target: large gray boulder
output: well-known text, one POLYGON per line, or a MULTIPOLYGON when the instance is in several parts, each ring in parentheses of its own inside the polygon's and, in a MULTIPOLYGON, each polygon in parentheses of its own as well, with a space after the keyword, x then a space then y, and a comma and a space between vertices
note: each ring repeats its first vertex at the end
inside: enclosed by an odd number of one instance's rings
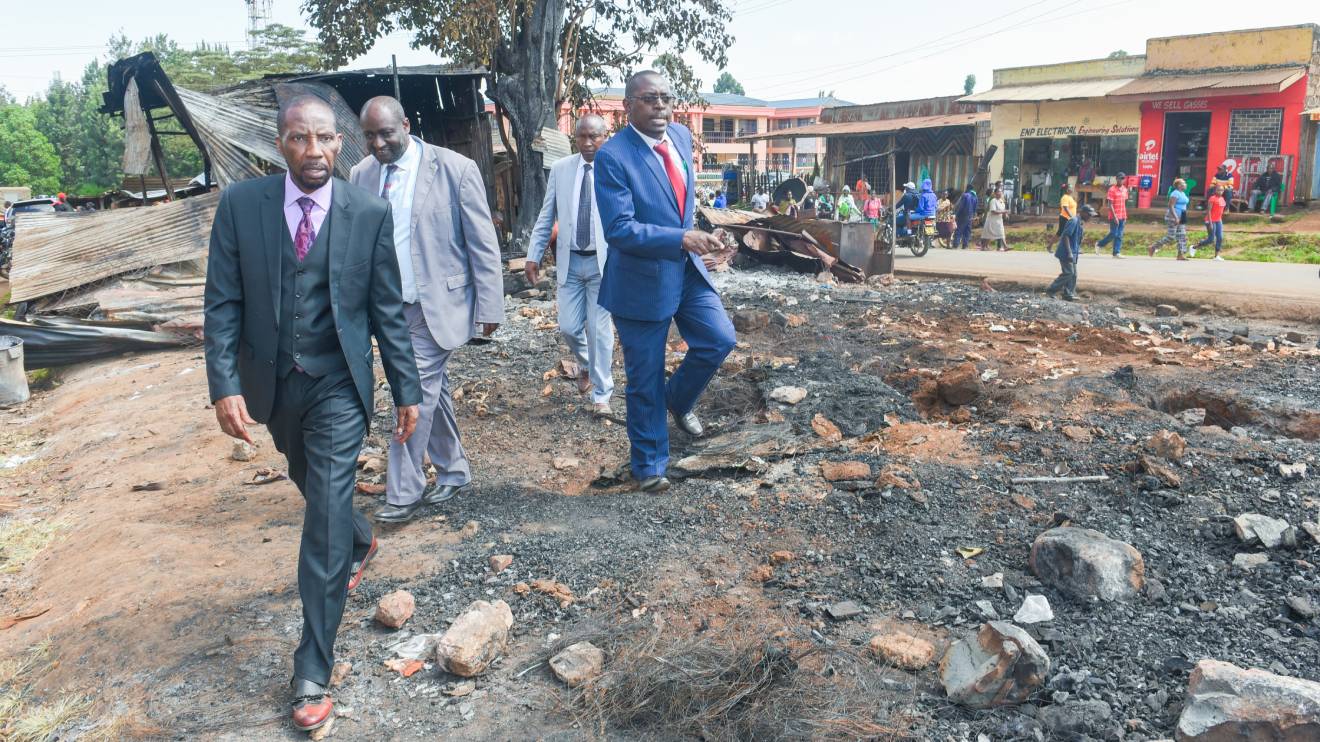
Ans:
POLYGON ((1226 662, 1206 659, 1197 663, 1190 676, 1187 697, 1174 735, 1179 742, 1252 742, 1256 741, 1299 742, 1320 740, 1320 683, 1278 675, 1257 669, 1243 669, 1226 662))
POLYGON ((1043 583, 1051 585, 1074 597, 1099 599, 1109 601, 1127 600, 1138 596, 1144 585, 1144 561, 1141 554, 1129 544, 1113 539, 1098 531, 1075 527, 1057 527, 1038 535, 1032 546, 1030 557, 1030 569, 1043 583))
POLYGON ((1050 669, 1050 658, 1034 639, 1021 628, 1009 622, 991 621, 982 625, 975 637, 962 639, 952 646, 940 664, 941 679, 947 695, 953 702, 973 708, 988 708, 1021 703, 1042 684, 1050 669))

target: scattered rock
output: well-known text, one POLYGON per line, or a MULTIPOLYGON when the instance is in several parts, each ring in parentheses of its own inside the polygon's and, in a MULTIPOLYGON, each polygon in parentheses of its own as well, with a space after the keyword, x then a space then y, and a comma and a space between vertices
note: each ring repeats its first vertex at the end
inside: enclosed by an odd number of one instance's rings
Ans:
POLYGON ((770 319, 778 326, 786 328, 797 328, 803 326, 807 323, 807 316, 799 314, 785 313, 779 311, 775 311, 770 319))
POLYGON ((476 689, 476 685, 475 681, 469 680, 465 680, 451 685, 444 690, 445 695, 452 697, 464 697, 473 693, 476 689))
POLYGON ((1180 461, 1184 455, 1186 448, 1186 441, 1180 434, 1166 430, 1160 430, 1152 435, 1148 442, 1149 447, 1155 454, 1172 461, 1180 461))
POLYGON ((512 564, 514 560, 512 555, 502 554, 504 555, 492 555, 488 560, 488 564, 492 572, 496 574, 500 574, 512 564))
POLYGON ((386 471, 386 464, 384 460, 379 457, 367 457, 362 463, 360 468, 365 473, 380 473, 386 471))
POLYGON ((1027 594, 1021 606, 1014 615, 1013 620, 1018 623, 1025 624, 1031 624, 1052 621, 1055 617, 1048 601, 1044 596, 1036 594, 1027 594))
POLYGON ((776 550, 769 555, 769 560, 772 565, 777 565, 793 561, 796 558, 794 552, 787 550, 776 550))
POLYGON ((441 635, 437 634, 418 634, 392 645, 388 648, 398 659, 425 659, 432 656, 441 635))
POLYGON ((1301 525, 1303 530, 1310 535, 1313 541, 1320 543, 1320 524, 1308 521, 1303 521, 1301 525))
POLYGON ((459 532, 460 537, 466 540, 474 537, 478 534, 480 527, 478 521, 472 520, 466 522, 459 532))
POLYGON ((915 671, 923 669, 933 661, 936 651, 934 645, 928 641, 900 632, 874 636, 870 641, 869 648, 875 655, 896 666, 906 670, 915 671))
POLYGON ((1070 425, 1066 425, 1061 428, 1061 432, 1069 439, 1078 442, 1091 442, 1093 438, 1091 430, 1085 427, 1070 425))
POLYGON ((238 440, 233 442, 230 458, 238 462, 246 462, 250 461, 254 453, 254 447, 246 441, 238 440))
POLYGON ((558 601, 562 609, 566 608, 574 602, 575 598, 570 589, 565 585, 552 579, 536 579, 531 584, 531 588, 548 596, 558 601))
POLYGON ((785 404, 794 405, 802 401, 807 395, 807 390, 801 387, 793 386, 780 386, 771 391, 770 398, 771 400, 785 404))
POLYGON ((859 461, 844 461, 840 462, 826 461, 820 464, 821 473, 825 480, 833 482, 870 479, 871 471, 869 464, 859 461))
POLYGON ((965 362, 942 371, 937 380, 937 389, 939 397, 946 403, 952 406, 966 405, 976 400, 982 392, 982 384, 979 373, 975 365, 970 362, 965 362))
POLYGON ((1307 463, 1295 463, 1291 464, 1279 462, 1277 468, 1279 475, 1285 479, 1296 479, 1305 478, 1307 473, 1307 463))
POLYGON ((329 687, 336 687, 342 684, 344 680, 348 677, 352 669, 351 663, 345 662, 336 662, 333 667, 329 681, 329 687))
POLYGON ((988 600, 977 600, 972 604, 977 608, 979 615, 983 618, 990 620, 998 620, 1000 617, 994 605, 988 600))
POLYGON ((382 597, 379 602, 374 618, 378 623, 393 629, 399 629, 413 615, 415 608, 415 599, 409 592, 402 590, 397 590, 382 597))
POLYGON ((570 469, 574 469, 580 466, 580 459, 573 457, 561 456, 553 457, 552 464, 553 468, 561 471, 570 469))
POLYGON ((1251 571, 1266 564, 1270 561, 1268 554, 1262 553, 1239 553, 1234 556, 1232 563, 1234 567, 1240 570, 1247 571, 1251 571))
POLYGON ((1182 411, 1178 416, 1181 421, 1186 425, 1193 427, 1199 427, 1205 424, 1207 412, 1205 408, 1190 408, 1182 411))
POLYGON ((1290 533, 1293 529, 1286 521, 1255 513, 1245 513, 1237 516, 1233 519, 1234 529, 1237 536, 1243 543, 1250 544, 1259 543, 1267 549, 1276 549, 1291 540, 1295 542, 1295 535, 1290 533))
POLYGON ((1286 340, 1293 343, 1300 344, 1306 344, 1311 342, 1311 338, 1308 334, 1297 331, 1287 331, 1284 336, 1286 340))
POLYGON ((416 673, 424 668, 425 662, 419 659, 408 659, 396 658, 386 660, 382 663, 387 668, 398 673, 403 677, 407 678, 416 673))
POLYGON ((1155 317, 1176 317, 1180 315, 1180 311, 1175 305, 1161 304, 1156 306, 1155 311, 1155 317))
POLYGON ((1021 703, 1042 684, 1050 669, 1050 658, 1034 639, 1022 629, 1008 622, 993 621, 982 624, 976 636, 955 642, 940 664, 941 680, 950 701, 973 708, 984 708, 1021 703))
POLYGON ((773 566, 763 564, 756 567, 749 573, 749 578, 756 582, 763 583, 768 581, 773 578, 774 574, 773 566))
POLYGON ((768 312, 763 310, 746 309, 732 312, 732 322, 738 333, 750 332, 767 328, 770 323, 770 316, 768 312))
POLYGON ((1127 600, 1138 595, 1144 584, 1144 561, 1141 554, 1129 544, 1113 539, 1095 530, 1073 527, 1059 527, 1047 531, 1038 536, 1032 546, 1030 561, 1031 570, 1041 581, 1075 597, 1097 597, 1103 600, 1127 600))
POLYGON ((1089 733, 1099 736, 1109 724, 1113 713, 1110 707, 1104 700, 1089 700, 1069 701, 1044 707, 1039 710, 1037 717, 1043 726, 1052 733, 1054 739, 1072 738, 1071 735, 1085 735, 1089 733))
POLYGON ((905 490, 921 489, 921 482, 914 477, 911 468, 901 464, 888 464, 881 472, 876 482, 877 487, 884 488, 893 488, 905 490))
POLYGON ((853 601, 849 600, 836 603, 831 605, 826 608, 828 615, 835 620, 846 620, 861 615, 863 611, 859 605, 853 601))
POLYGON ((1138 469, 1161 480, 1166 486, 1177 489, 1181 484, 1181 478, 1171 467, 1149 456, 1143 454, 1139 458, 1137 464, 1138 469))
POLYGON ((982 588, 998 590, 1003 588, 1004 582, 1004 576, 1002 572, 997 572, 990 575, 984 576, 981 581, 982 588))
POLYGON ((335 718, 332 714, 326 721, 325 724, 318 728, 310 731, 308 734, 310 740, 314 742, 321 742, 331 736, 333 732, 333 728, 335 724, 335 718))
POLYGON ((606 654, 602 650, 589 642, 579 642, 568 647, 548 660, 551 669, 558 679, 571 687, 576 687, 598 676, 602 672, 606 654))
POLYGON ((1286 603, 1290 610, 1298 617, 1302 619, 1308 619, 1315 618, 1317 614, 1317 609, 1313 602, 1306 596, 1301 596, 1293 595, 1286 598, 1286 603))
POLYGON ((1187 697, 1174 734, 1179 742, 1233 742, 1253 740, 1320 740, 1320 683, 1273 674, 1259 669, 1243 669, 1227 662, 1205 659, 1197 663, 1189 678, 1187 697))
POLYGON ((811 427, 819 437, 828 442, 837 442, 842 440, 843 435, 839 427, 829 420, 820 413, 816 413, 811 421, 811 427))
POLYGON ((507 603, 501 600, 490 602, 478 600, 473 602, 453 623, 436 644, 436 661, 442 669, 462 677, 473 677, 486 670, 493 661, 502 654, 507 645, 509 633, 513 623, 512 613, 507 603))

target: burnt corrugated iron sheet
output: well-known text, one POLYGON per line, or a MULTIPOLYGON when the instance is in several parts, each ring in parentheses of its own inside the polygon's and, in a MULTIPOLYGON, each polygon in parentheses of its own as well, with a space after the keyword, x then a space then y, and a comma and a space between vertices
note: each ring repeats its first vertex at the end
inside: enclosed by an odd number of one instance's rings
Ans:
POLYGON ((949 126, 974 126, 978 121, 990 121, 991 112, 971 112, 906 118, 830 123, 820 123, 799 127, 778 130, 738 138, 739 143, 765 139, 819 137, 835 135, 856 135, 882 133, 911 129, 931 128, 949 126))
MULTIPOLYGON (((934 156, 913 153, 911 157, 909 173, 919 174, 924 170, 929 172, 934 188, 937 192, 949 188, 960 190, 970 183, 977 170, 977 158, 969 154, 949 154, 934 156)), ((915 175, 912 180, 918 180, 915 175)))
POLYGON ((1126 77, 1122 78, 1096 79, 1054 82, 1026 85, 996 87, 984 92, 972 94, 959 99, 963 103, 1025 102, 1071 100, 1105 96, 1138 78, 1126 77))
POLYGON ((25 215, 16 232, 11 273, 12 302, 27 301, 135 270, 203 257, 206 253, 209 232, 220 193, 213 193, 148 207, 117 209, 94 212, 38 214, 25 215))
POLYGON ((1279 92, 1303 77, 1307 71, 1305 67, 1290 67, 1260 70, 1212 72, 1184 75, 1149 75, 1138 78, 1108 94, 1114 97, 1163 97, 1168 94, 1190 93, 1200 95, 1242 94, 1247 88, 1259 88, 1255 92, 1279 92))

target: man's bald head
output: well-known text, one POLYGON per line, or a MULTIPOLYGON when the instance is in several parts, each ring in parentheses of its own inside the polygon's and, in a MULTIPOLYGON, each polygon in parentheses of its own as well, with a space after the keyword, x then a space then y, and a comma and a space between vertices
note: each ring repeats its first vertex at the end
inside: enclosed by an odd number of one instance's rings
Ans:
POLYGON ((631 75, 626 82, 625 91, 625 106, 630 124, 644 134, 657 139, 662 138, 672 118, 674 99, 669 81, 661 74, 653 70, 644 70, 631 75))
POLYGON ((574 142, 579 153, 585 162, 589 163, 593 162, 597 152, 608 136, 605 121, 599 116, 595 114, 586 114, 577 121, 574 131, 574 142))
POLYGON ((606 124, 603 118, 596 114, 587 114, 578 119, 575 126, 575 134, 586 132, 604 133, 606 130, 606 124))
POLYGON ((630 75, 625 84, 625 97, 633 97, 642 85, 659 81, 665 82, 667 87, 667 81, 662 74, 654 70, 643 70, 630 75))
POLYGON ((411 143, 409 121, 399 101, 389 96, 378 96, 366 101, 360 112, 360 122, 364 138, 371 154, 384 166, 398 161, 406 152, 411 143))

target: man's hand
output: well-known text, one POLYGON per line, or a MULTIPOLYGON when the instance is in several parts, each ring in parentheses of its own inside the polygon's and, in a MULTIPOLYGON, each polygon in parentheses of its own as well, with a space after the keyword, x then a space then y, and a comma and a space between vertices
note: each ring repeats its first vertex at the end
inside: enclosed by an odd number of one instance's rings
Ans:
POLYGON ((222 430, 228 436, 253 444, 253 440, 247 430, 246 425, 257 423, 250 417, 246 407, 245 400, 242 395, 233 395, 216 400, 214 407, 217 419, 222 430))
POLYGON ((539 262, 527 260, 525 264, 524 269, 524 274, 528 282, 534 287, 539 281, 539 262))
POLYGON ((419 405, 410 405, 412 406, 398 407, 396 410, 396 427, 394 433, 394 437, 397 442, 401 444, 406 442, 412 434, 416 426, 419 415, 419 405))
POLYGON ((500 327, 499 323, 479 323, 478 325, 481 331, 483 337, 489 337, 500 327))
POLYGON ((715 235, 697 230, 689 230, 684 233, 682 240, 682 249, 699 256, 718 251, 724 248, 722 241, 715 235))

